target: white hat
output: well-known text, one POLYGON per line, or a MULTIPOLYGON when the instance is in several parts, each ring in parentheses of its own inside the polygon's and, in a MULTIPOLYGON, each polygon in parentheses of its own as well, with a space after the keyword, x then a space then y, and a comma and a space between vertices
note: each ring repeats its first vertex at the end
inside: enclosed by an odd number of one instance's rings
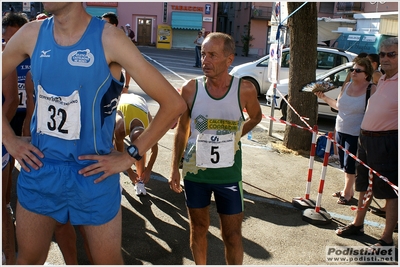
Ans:
POLYGON ((125 27, 130 27, 130 24, 126 24, 125 27))

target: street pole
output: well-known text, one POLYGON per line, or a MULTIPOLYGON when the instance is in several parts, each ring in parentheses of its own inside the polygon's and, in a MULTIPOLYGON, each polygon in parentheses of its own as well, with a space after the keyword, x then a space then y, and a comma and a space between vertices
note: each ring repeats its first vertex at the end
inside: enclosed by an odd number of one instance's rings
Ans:
MULTIPOLYGON (((277 54, 278 58, 277 67, 276 71, 275 76, 273 91, 273 100, 271 104, 271 118, 274 118, 275 100, 278 77, 279 77, 279 60, 281 60, 279 54, 280 56, 280 34, 279 34, 281 23, 281 6, 279 9, 278 30, 277 28, 276 38, 278 42, 277 43, 277 54)), ((269 131, 269 136, 272 136, 273 126, 273 120, 270 120, 269 131)), ((270 56, 270 63, 271 61, 271 54, 270 56)), ((275 9, 276 11, 276 6, 275 9)))
MULTIPOLYGON (((280 4, 279 9, 279 17, 278 22, 279 20, 278 26, 279 24, 277 31, 276 36, 278 47, 278 64, 276 74, 276 78, 274 82, 273 93, 273 100, 271 104, 271 117, 273 117, 275 105, 275 99, 276 93, 279 74, 279 63, 281 59, 279 54, 281 49, 279 46, 280 46, 279 41, 280 43, 280 33, 283 22, 284 22, 288 19, 305 5, 309 2, 304 2, 303 4, 290 14, 283 20, 281 18, 282 12, 282 8, 280 4)), ((272 136, 273 122, 273 120, 270 120, 269 135, 272 136)), ((277 15, 276 8, 276 4, 275 7, 275 15, 277 15)), ((270 63, 271 61, 271 54, 270 56, 270 63)), ((281 3, 279 2, 275 2, 279 4, 281 3)), ((280 101, 284 101, 283 99, 280 101)))

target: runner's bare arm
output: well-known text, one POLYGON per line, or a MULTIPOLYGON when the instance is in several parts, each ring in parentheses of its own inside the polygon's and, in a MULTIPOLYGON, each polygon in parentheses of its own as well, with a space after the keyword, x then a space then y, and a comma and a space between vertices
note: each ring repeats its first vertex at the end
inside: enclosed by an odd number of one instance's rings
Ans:
MULTIPOLYGON (((111 27, 105 26, 102 41, 108 63, 117 63, 123 67, 143 90, 147 94, 153 99, 159 103, 160 108, 149 127, 132 143, 138 147, 140 155, 142 155, 153 146, 157 143, 160 138, 165 134, 174 122, 184 111, 186 107, 183 99, 166 79, 149 63, 144 58, 136 47, 120 30, 115 27, 111 27)), ((87 176, 102 172, 104 174, 95 182, 98 182, 110 175, 125 170, 136 161, 126 153, 114 153, 107 155, 83 155, 78 158, 81 160, 96 160, 97 162, 81 170, 80 173, 87 176)))
POLYGON ((179 164, 183 155, 184 150, 188 140, 190 133, 190 109, 189 109, 192 105, 195 91, 196 87, 194 80, 191 80, 182 87, 181 94, 187 105, 187 109, 182 115, 179 119, 175 132, 173 151, 172 157, 171 170, 171 174, 169 179, 169 183, 170 187, 174 192, 179 193, 183 191, 180 185, 180 179, 179 164))
POLYGON ((34 92, 33 82, 31 78, 31 73, 29 70, 26 76, 25 86, 26 96, 26 114, 23 125, 22 134, 24 136, 30 136, 30 124, 32 116, 34 111, 34 107, 35 105, 33 96, 34 92))
MULTIPOLYGON (((162 137, 174 122, 183 112, 186 106, 183 100, 171 84, 143 57, 137 48, 121 31, 114 27, 110 27, 105 29, 111 31, 115 38, 103 38, 106 56, 110 61, 119 63, 131 76, 145 93, 160 104, 160 108, 149 127, 144 132, 134 143, 139 149, 139 151, 147 151, 162 137)), ((108 32, 103 33, 108 35, 108 32)))
POLYGON ((257 98, 257 90, 251 82, 242 79, 240 87, 240 100, 242 108, 245 108, 249 116, 246 120, 243 127, 242 136, 246 134, 256 126, 260 122, 262 118, 262 114, 260 105, 257 98))

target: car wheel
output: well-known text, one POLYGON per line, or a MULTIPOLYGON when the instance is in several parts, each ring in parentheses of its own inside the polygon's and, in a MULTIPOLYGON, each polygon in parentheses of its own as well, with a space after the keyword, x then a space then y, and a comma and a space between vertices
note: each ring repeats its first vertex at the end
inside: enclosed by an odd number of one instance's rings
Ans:
POLYGON ((245 77, 242 79, 244 79, 251 82, 255 87, 257 91, 257 95, 260 96, 260 88, 257 81, 254 79, 249 77, 245 77))
MULTIPOLYGON (((286 122, 287 114, 287 107, 288 107, 286 102, 283 99, 281 102, 281 111, 282 115, 281 120, 285 120, 286 122)), ((287 97, 284 98, 287 99, 287 97)))

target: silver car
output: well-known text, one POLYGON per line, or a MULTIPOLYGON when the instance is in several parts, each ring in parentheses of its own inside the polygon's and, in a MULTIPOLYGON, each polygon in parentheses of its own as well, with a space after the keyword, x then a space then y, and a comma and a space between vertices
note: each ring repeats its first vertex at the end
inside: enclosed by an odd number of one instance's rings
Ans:
MULTIPOLYGON (((268 70, 269 54, 257 60, 234 67, 229 74, 251 81, 257 89, 259 95, 264 95, 270 87, 271 83, 268 79, 268 70)), ((323 72, 330 69, 345 63, 350 62, 358 55, 352 52, 348 52, 335 48, 317 47, 318 55, 316 75, 318 75, 323 72)), ((289 61, 290 57, 289 48, 282 49, 282 60, 279 72, 280 81, 289 77, 289 61)))
MULTIPOLYGON (((337 99, 350 68, 354 65, 351 62, 346 63, 317 75, 316 82, 324 81, 329 82, 338 87, 325 93, 328 97, 333 99, 337 99)), ((336 117, 337 111, 332 109, 327 103, 322 100, 318 98, 318 115, 328 117, 336 117)), ((275 100, 275 108, 282 110, 283 120, 286 116, 287 105, 278 92, 277 92, 275 100)), ((289 89, 289 79, 280 80, 280 84, 277 84, 277 89, 281 94, 287 98, 288 93, 289 89)), ((271 106, 274 98, 273 89, 273 84, 272 84, 266 94, 266 102, 267 106, 271 106)))

